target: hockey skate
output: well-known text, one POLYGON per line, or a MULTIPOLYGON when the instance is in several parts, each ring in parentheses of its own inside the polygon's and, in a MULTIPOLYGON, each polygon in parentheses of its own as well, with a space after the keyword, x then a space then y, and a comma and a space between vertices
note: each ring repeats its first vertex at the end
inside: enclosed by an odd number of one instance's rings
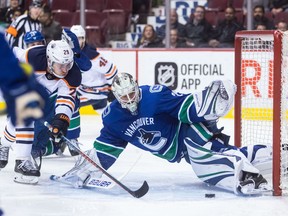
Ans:
POLYGON ((25 184, 37 184, 38 182, 38 177, 40 176, 40 172, 36 164, 35 164, 30 160, 26 159, 28 160, 16 160, 14 171, 16 172, 16 176, 14 178, 14 182, 25 184))
MULTIPOLYGON (((62 183, 71 185, 76 188, 82 188, 85 184, 86 180, 93 176, 93 178, 99 178, 102 174, 98 168, 94 166, 90 163, 84 157, 80 156, 72 169, 67 172, 63 175, 61 176, 57 176, 53 175, 49 178, 52 180, 58 181, 62 183)), ((85 152, 92 160, 98 164, 100 164, 96 154, 96 149, 94 148, 90 150, 85 152)))
POLYGON ((272 189, 268 184, 267 180, 260 174, 244 172, 243 174, 243 178, 242 182, 241 180, 237 189, 238 190, 240 194, 249 195, 256 194, 260 194, 263 192, 271 191, 272 189))
POLYGON ((8 163, 9 151, 9 149, 10 147, 3 146, 0 142, 0 169, 4 168, 8 163))

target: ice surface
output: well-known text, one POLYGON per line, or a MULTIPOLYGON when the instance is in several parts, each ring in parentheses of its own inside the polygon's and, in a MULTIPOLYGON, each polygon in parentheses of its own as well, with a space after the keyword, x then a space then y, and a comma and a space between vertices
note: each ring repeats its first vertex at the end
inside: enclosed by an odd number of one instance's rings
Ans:
MULTIPOLYGON (((232 193, 212 187, 207 186, 197 179, 190 166, 184 162, 171 164, 161 159, 144 152, 144 153, 133 147, 129 146, 109 172, 116 177, 119 176, 128 169, 139 156, 141 157, 133 169, 122 181, 125 185, 134 190, 141 186, 146 179, 150 187, 149 192, 143 197, 139 199, 134 198, 117 186, 110 190, 98 189, 74 189, 69 186, 50 181, 48 177, 52 174, 61 175, 74 165, 75 159, 69 156, 69 151, 65 152, 66 157, 52 156, 43 160, 39 184, 34 186, 28 185, 17 184, 13 182, 14 154, 12 150, 10 154, 9 162, 6 168, 0 171, 0 206, 6 216, 69 216, 73 215, 98 216, 155 216, 159 215, 168 216, 172 215, 219 216, 267 216, 286 216, 288 211, 288 197, 273 197, 269 193, 261 196, 243 197, 237 196, 232 193), (205 193, 216 193, 216 198, 205 198, 205 193)), ((99 116, 82 116, 81 121, 82 131, 80 140, 83 144, 82 149, 88 149, 92 147, 94 138, 98 135, 101 124, 99 116)), ((225 133, 231 133, 233 129, 233 120, 221 120, 220 124, 225 125, 225 133)), ((4 130, 5 119, 2 115, 0 118, 0 128, 4 130)))

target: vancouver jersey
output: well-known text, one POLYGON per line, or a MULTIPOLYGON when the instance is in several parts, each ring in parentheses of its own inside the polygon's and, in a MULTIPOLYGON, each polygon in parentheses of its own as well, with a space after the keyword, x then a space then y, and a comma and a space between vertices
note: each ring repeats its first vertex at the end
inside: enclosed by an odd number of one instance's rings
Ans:
POLYGON ((82 103, 90 99, 94 99, 94 100, 107 98, 107 93, 110 88, 112 81, 114 77, 118 71, 116 66, 112 62, 108 60, 102 55, 94 48, 86 44, 82 50, 82 52, 86 54, 90 60, 92 65, 91 69, 82 73, 82 82, 78 90, 80 94, 80 99, 82 103))
POLYGON ((132 115, 127 109, 123 109, 117 100, 114 100, 105 110, 102 115, 103 121, 103 127, 99 136, 94 143, 100 161, 102 166, 107 169, 113 164, 129 142, 132 144, 155 155, 165 159, 171 162, 174 162, 180 159, 182 151, 183 142, 177 142, 183 139, 184 134, 181 130, 186 124, 181 123, 186 123, 199 122, 203 120, 197 117, 192 96, 191 94, 182 94, 174 92, 164 86, 156 85, 154 86, 141 86, 140 89, 141 94, 140 101, 138 105, 138 115, 132 115))
POLYGON ((56 97, 55 112, 56 114, 60 113, 64 113, 70 118, 74 110, 75 106, 76 88, 80 85, 81 81, 81 71, 75 63, 71 69, 66 77, 62 79, 56 77, 47 72, 48 65, 47 64, 46 50, 46 46, 40 45, 41 46, 36 46, 26 50, 22 50, 18 48, 14 48, 13 50, 16 56, 20 61, 29 63, 33 66, 37 80, 44 86, 50 95, 50 97, 56 97))
POLYGON ((8 89, 11 89, 15 83, 16 84, 22 80, 26 80, 26 76, 20 68, 17 60, 13 54, 6 41, 5 38, 3 30, 0 26, 0 87, 8 89))

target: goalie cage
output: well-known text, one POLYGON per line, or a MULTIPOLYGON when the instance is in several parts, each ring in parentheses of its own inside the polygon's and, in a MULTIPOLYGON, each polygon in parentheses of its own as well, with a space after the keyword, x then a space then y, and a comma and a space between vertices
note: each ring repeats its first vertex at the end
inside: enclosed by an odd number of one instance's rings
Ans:
POLYGON ((288 32, 284 32, 272 30, 265 31, 238 31, 235 38, 235 81, 238 90, 235 97, 235 117, 235 143, 238 147, 246 145, 261 144, 273 145, 273 171, 272 175, 273 189, 273 195, 278 196, 283 194, 287 195, 288 190, 288 32))

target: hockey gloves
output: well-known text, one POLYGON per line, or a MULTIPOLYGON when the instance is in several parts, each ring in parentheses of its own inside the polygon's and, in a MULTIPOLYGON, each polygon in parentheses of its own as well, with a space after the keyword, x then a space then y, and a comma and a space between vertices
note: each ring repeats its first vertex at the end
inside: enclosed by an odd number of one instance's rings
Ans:
POLYGON ((51 125, 52 127, 50 131, 50 136, 55 143, 56 144, 60 144, 62 136, 63 135, 65 136, 67 132, 69 125, 70 120, 68 116, 64 114, 57 114, 52 121, 51 125))
POLYGON ((77 36, 70 30, 66 28, 64 28, 62 32, 62 39, 66 41, 69 45, 73 51, 75 53, 80 54, 81 52, 81 50, 79 42, 77 36))
POLYGON ((62 39, 66 41, 74 52, 74 60, 77 64, 81 71, 88 71, 92 66, 92 64, 90 60, 81 50, 79 42, 77 36, 70 30, 66 28, 64 28, 62 32, 62 39))

